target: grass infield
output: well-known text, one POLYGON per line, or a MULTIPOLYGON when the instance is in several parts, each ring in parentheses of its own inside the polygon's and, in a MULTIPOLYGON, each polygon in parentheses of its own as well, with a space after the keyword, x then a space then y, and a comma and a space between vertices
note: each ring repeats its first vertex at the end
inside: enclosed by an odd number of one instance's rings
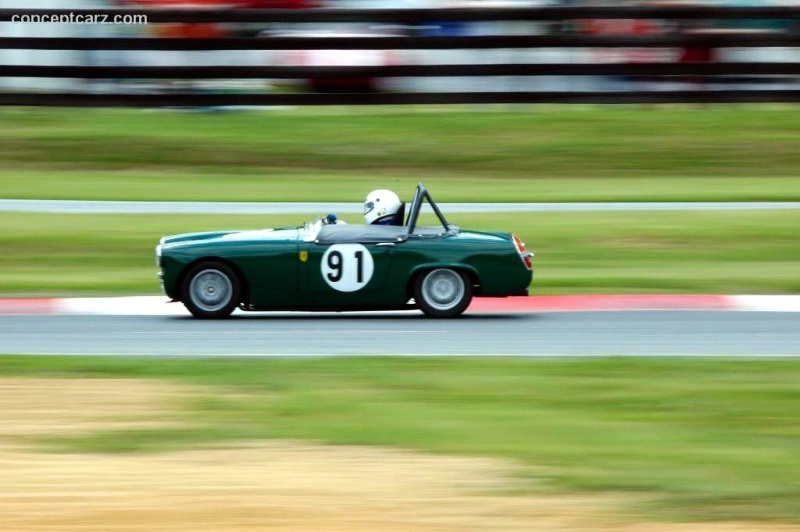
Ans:
MULTIPOLYGON (((800 109, 793 107, 730 106, 700 109, 672 106, 659 108, 526 106, 457 107, 279 109, 261 112, 193 112, 99 109, 0 109, 0 198, 143 200, 329 201, 358 203, 371 188, 391 188, 406 196, 421 179, 439 201, 800 201, 800 149, 800 109)), ((781 212, 492 214, 450 216, 464 228, 509 230, 519 233, 537 254, 533 293, 664 292, 796 293, 800 218, 796 211, 781 212)), ((162 234, 231 227, 257 228, 299 224, 303 216, 119 216, 0 214, 0 269, 0 292, 4 295, 95 295, 156 292, 151 249, 162 234)))
POLYGON ((439 201, 800 201, 800 149, 800 110, 796 107, 726 107, 698 109, 670 106, 661 108, 528 106, 481 108, 455 106, 444 108, 345 108, 285 109, 262 112, 194 112, 92 109, 0 109, 0 198, 126 200, 287 201, 360 201, 371 188, 392 188, 409 195, 417 181, 423 180, 439 201))
POLYGON ((200 385, 195 396, 187 399, 186 425, 44 437, 34 442, 53 450, 71 452, 157 451, 260 439, 303 439, 329 443, 401 447, 448 454, 501 457, 517 460, 524 490, 622 492, 646 495, 632 513, 671 519, 714 520, 799 520, 800 476, 800 361, 766 361, 682 359, 552 359, 378 358, 301 360, 295 359, 200 359, 192 360, 0 356, 1 376, 129 378, 156 378, 200 385))

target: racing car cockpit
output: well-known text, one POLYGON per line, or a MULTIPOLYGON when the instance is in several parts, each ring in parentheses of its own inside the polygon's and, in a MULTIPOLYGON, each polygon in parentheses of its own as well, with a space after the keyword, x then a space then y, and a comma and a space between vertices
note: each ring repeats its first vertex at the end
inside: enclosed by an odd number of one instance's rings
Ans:
POLYGON ((458 226, 450 225, 423 184, 418 183, 407 218, 405 216, 405 202, 401 206, 390 225, 332 224, 324 224, 320 219, 312 225, 310 233, 305 240, 321 244, 352 243, 379 243, 402 242, 410 238, 429 238, 457 234, 458 226), (429 206, 440 222, 440 226, 430 227, 418 227, 417 223, 425 201, 429 206))

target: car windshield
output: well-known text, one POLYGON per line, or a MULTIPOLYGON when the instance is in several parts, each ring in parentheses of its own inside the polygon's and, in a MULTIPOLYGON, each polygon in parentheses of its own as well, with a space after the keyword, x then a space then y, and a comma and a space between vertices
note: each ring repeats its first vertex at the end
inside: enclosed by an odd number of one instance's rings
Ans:
POLYGON ((317 237, 323 225, 323 217, 321 216, 313 220, 305 223, 301 228, 301 234, 304 233, 303 240, 307 242, 313 242, 317 237))

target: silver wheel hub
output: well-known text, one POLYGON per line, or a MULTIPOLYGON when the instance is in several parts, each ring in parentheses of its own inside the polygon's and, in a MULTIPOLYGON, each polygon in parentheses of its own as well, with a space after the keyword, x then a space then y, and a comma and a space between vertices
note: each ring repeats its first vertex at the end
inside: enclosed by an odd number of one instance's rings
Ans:
POLYGON ((195 275, 190 284, 189 291, 190 298, 195 305, 202 310, 208 312, 215 312, 225 307, 230 302, 233 292, 233 288, 232 283, 228 276, 218 270, 212 269, 204 270, 195 275))
POLYGON ((439 269, 441 270, 435 270, 427 275, 423 281, 422 288, 422 293, 427 303, 438 310, 448 310, 456 305, 463 299, 465 291, 464 281, 459 274, 451 270, 439 269))

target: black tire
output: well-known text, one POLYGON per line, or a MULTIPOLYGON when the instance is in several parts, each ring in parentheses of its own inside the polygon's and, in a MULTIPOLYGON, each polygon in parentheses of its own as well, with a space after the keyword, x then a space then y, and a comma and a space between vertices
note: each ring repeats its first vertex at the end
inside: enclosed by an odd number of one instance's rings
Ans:
POLYGON ((201 319, 218 319, 227 318, 241 302, 241 283, 235 271, 229 266, 224 263, 216 261, 207 261, 194 266, 187 272, 182 285, 182 302, 192 315, 201 319))
POLYGON ((469 278, 461 271, 445 268, 440 268, 421 274, 416 280, 414 287, 414 299, 421 310, 429 317, 442 318, 450 318, 458 316, 464 312, 472 300, 472 284, 469 278))

